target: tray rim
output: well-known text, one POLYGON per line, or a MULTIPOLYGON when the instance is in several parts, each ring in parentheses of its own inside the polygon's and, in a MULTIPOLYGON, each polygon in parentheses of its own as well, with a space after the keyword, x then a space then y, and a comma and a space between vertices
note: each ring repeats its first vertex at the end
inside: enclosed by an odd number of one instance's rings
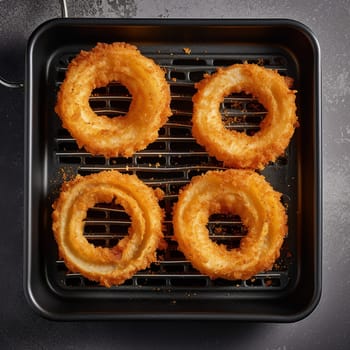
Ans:
MULTIPOLYGON (((32 86, 32 73, 33 56, 36 42, 43 32, 58 25, 62 26, 81 25, 93 25, 106 26, 110 25, 127 26, 164 26, 168 25, 185 26, 216 26, 220 27, 231 26, 238 27, 285 26, 302 32, 309 40, 314 52, 314 62, 315 92, 316 100, 314 105, 317 122, 315 133, 315 140, 314 151, 316 168, 315 179, 316 208, 312 208, 316 211, 316 231, 317 239, 315 250, 315 274, 314 278, 315 286, 311 300, 307 308, 292 316, 269 316, 267 321, 288 322, 297 321, 309 315, 317 306, 321 297, 322 289, 322 273, 321 268, 322 256, 322 141, 321 88, 321 59, 319 44, 313 32, 305 25, 300 22, 290 19, 279 18, 267 19, 221 19, 205 18, 185 19, 181 18, 167 19, 151 19, 147 18, 127 19, 83 18, 70 18, 68 19, 52 19, 41 24, 32 34, 28 42, 26 57, 25 102, 25 161, 24 174, 25 180, 24 225, 24 288, 26 299, 35 311, 48 319, 86 319, 86 315, 76 314, 69 315, 65 314, 60 315, 51 313, 40 304, 30 283, 32 253, 30 243, 31 234, 30 230, 31 226, 30 209, 32 174, 32 144, 31 113, 33 91, 32 86)), ((161 319, 168 318, 177 319, 185 318, 194 319, 219 319, 242 320, 267 320, 266 317, 257 315, 251 316, 234 314, 192 313, 181 314, 175 313, 154 314, 140 312, 140 313, 103 315, 99 314, 89 314, 88 319, 139 319, 150 318, 161 319)))

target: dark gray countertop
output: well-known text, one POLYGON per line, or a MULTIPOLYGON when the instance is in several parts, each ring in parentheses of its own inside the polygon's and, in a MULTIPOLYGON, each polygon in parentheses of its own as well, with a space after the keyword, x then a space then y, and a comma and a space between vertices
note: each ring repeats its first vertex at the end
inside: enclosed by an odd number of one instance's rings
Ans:
MULTIPOLYGON (((349 189, 350 181, 350 33, 350 4, 349 0, 311 1, 265 0, 225 1, 184 1, 81 0, 67 2, 70 17, 82 17, 202 18, 288 18, 297 20, 307 25, 315 34, 321 47, 322 65, 323 160, 323 290, 320 303, 313 313, 299 322, 288 324, 176 321, 61 322, 48 321, 35 314, 26 302, 23 292, 23 219, 24 107, 24 90, 13 90, 0 86, 0 164, 1 170, 0 192, 2 197, 0 202, 1 228, 0 261, 0 349, 81 349, 110 348, 133 349, 140 348, 165 349, 190 349, 194 348, 283 350, 300 349, 346 349, 350 341, 350 305, 349 301, 350 243, 349 189)), ((60 16, 59 1, 0 0, 0 75, 10 80, 24 81, 24 56, 27 39, 35 28, 46 20, 60 16)))

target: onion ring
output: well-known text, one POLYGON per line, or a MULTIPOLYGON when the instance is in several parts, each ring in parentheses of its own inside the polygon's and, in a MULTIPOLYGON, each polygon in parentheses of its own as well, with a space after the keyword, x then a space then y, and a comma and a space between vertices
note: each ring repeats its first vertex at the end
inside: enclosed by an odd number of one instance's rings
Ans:
POLYGON ((164 244, 162 229, 162 222, 164 214, 158 203, 159 191, 154 191, 134 175, 122 174, 117 171, 102 171, 102 172, 85 176, 78 175, 74 180, 64 183, 59 197, 53 205, 52 217, 53 221, 52 227, 59 250, 59 254, 64 260, 66 265, 71 271, 80 273, 87 278, 98 282, 106 287, 121 284, 139 270, 144 269, 156 260, 156 249, 164 244), (84 230, 84 220, 87 214, 87 210, 96 204, 104 202, 122 205, 131 218, 131 223, 128 236, 121 239, 113 248, 97 247, 87 241, 83 234, 84 230))
POLYGON ((115 156, 122 156, 129 157, 134 153, 145 148, 158 137, 158 130, 167 120, 171 114, 170 107, 170 88, 166 81, 164 71, 152 60, 142 55, 135 46, 124 43, 115 43, 109 44, 99 43, 89 52, 81 51, 72 61, 69 65, 67 73, 58 93, 55 110, 62 120, 63 127, 67 129, 76 140, 79 148, 83 147, 93 155, 103 155, 108 158, 115 156), (98 116, 91 108, 89 104, 89 98, 94 89, 105 86, 112 81, 117 81, 126 86, 132 96, 132 100, 126 115, 111 118, 102 115, 98 116))
POLYGON ((214 74, 205 76, 203 80, 196 84, 197 92, 193 97, 193 135, 199 144, 205 147, 209 154, 224 162, 225 166, 237 168, 262 169, 268 162, 272 162, 285 151, 295 130, 298 125, 296 113, 295 96, 296 91, 289 89, 290 78, 284 78, 275 71, 253 64, 235 64, 229 67, 221 68, 214 74), (260 130, 251 136, 241 132, 225 129, 219 109, 220 104, 226 96, 232 93, 238 93, 243 91, 256 97, 267 110, 267 114, 260 124, 260 130))
POLYGON ((180 192, 179 199, 175 205, 173 217, 174 237, 178 243, 178 247, 197 270, 213 279, 222 278, 231 280, 248 279, 257 273, 271 269, 275 260, 279 257, 282 244, 287 233, 287 217, 285 209, 280 201, 281 194, 275 191, 263 176, 251 170, 237 169, 229 169, 224 171, 210 171, 203 175, 192 178, 191 183, 180 192), (207 226, 210 215, 220 213, 239 215, 243 224, 248 230, 248 234, 241 239, 239 247, 228 250, 225 245, 216 243, 210 239, 207 226))

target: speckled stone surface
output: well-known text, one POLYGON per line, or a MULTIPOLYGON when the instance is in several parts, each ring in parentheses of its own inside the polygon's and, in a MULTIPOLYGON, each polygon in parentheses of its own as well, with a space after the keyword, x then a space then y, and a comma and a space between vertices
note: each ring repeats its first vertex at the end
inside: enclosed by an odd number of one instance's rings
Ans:
MULTIPOLYGON (((214 349, 255 349, 260 350, 325 349, 348 349, 350 342, 350 305, 349 301, 350 273, 350 119, 350 0, 293 0, 230 0, 201 1, 121 0, 67 0, 70 17, 183 18, 288 18, 298 20, 312 29, 321 46, 322 69, 323 159, 323 290, 321 300, 315 311, 305 319, 293 324, 274 324, 218 322, 148 322, 134 321, 112 322, 54 322, 43 319, 33 312, 26 302, 23 292, 23 202, 24 122, 23 118, 24 94, 22 90, 12 90, 0 86, 0 195, 0 233, 0 349, 214 349)), ((8 79, 22 81, 24 77, 24 58, 26 42, 32 31, 46 20, 61 16, 59 1, 0 0, 0 75, 8 79)))

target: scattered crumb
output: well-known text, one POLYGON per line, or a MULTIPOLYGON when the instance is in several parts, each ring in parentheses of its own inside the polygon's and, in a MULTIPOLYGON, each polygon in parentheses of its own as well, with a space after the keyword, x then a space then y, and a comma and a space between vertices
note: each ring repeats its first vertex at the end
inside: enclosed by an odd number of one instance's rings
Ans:
POLYGON ((214 234, 219 234, 223 232, 223 229, 220 225, 219 227, 215 227, 214 230, 214 234))
POLYGON ((154 189, 154 192, 156 196, 159 200, 162 200, 163 199, 165 194, 163 190, 160 188, 158 187, 154 189))
POLYGON ((187 47, 183 48, 184 53, 189 55, 190 53, 191 55, 191 49, 187 47))
POLYGON ((264 64, 264 59, 263 58, 259 58, 257 64, 258 65, 263 66, 264 64))

